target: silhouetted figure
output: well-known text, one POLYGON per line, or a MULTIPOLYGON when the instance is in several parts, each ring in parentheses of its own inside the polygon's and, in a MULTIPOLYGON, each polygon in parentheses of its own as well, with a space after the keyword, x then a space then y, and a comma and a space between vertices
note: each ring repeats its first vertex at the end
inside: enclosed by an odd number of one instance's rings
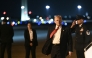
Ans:
POLYGON ((1 45, 0 49, 1 48, 0 54, 1 52, 0 58, 4 58, 5 49, 7 49, 7 52, 8 58, 12 58, 11 55, 11 51, 13 40, 14 33, 13 28, 12 26, 7 24, 7 20, 5 18, 2 22, 2 25, 0 27, 0 35, 1 45))

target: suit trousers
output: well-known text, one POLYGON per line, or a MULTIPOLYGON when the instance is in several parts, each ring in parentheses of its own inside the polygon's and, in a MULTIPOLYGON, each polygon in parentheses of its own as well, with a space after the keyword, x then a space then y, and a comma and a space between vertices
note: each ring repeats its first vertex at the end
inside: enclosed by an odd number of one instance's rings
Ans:
POLYGON ((65 58, 65 56, 63 55, 61 55, 60 50, 60 45, 53 45, 52 47, 51 54, 51 58, 65 58))
POLYGON ((32 58, 36 58, 36 46, 26 46, 25 49, 26 50, 26 54, 25 58, 29 58, 30 56, 30 50, 31 52, 32 58))
POLYGON ((76 50, 76 54, 77 58, 85 58, 84 54, 84 50, 83 49, 81 50, 76 50))
POLYGON ((5 48, 7 51, 8 58, 12 58, 11 55, 11 51, 12 43, 1 43, 1 47, 0 52, 1 56, 0 54, 0 58, 4 58, 5 48))

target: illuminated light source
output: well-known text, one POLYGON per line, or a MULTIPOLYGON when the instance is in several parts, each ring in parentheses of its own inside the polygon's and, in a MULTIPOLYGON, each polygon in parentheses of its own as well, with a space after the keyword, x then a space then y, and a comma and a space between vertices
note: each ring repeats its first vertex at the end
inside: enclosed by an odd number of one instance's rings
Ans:
POLYGON ((4 17, 1 17, 1 20, 4 20, 4 17))
POLYGON ((42 21, 42 24, 46 24, 46 21, 42 21))
POLYGON ((90 19, 90 16, 87 16, 87 19, 90 19))
POLYGON ((49 24, 53 23, 51 22, 53 21, 48 21, 49 24))
POLYGON ((37 19, 34 19, 33 22, 37 22, 37 19))
POLYGON ((19 23, 22 24, 22 21, 19 23))
POLYGON ((12 23, 13 24, 15 24, 14 20, 12 23))
POLYGON ((10 24, 8 21, 7 24, 10 24))
POLYGON ((43 17, 39 17, 40 21, 42 18, 43 17))
POLYGON ((17 25, 17 23, 14 24, 17 25))
POLYGON ((67 18, 67 16, 64 16, 64 18, 67 18))
POLYGON ((84 20, 84 24, 85 23, 88 21, 84 20))
POLYGON ((30 12, 29 10, 29 14, 32 14, 31 10, 30 12))
POLYGON ((64 22, 66 22, 65 19, 64 22))
POLYGON ((27 20, 30 20, 30 17, 28 17, 27 20))
POLYGON ((6 13, 4 10, 3 14, 5 15, 6 13))
POLYGON ((42 22, 45 20, 41 19, 41 23, 42 22))
POLYGON ((42 24, 40 23, 42 22, 38 22, 38 25, 42 24))
POLYGON ((53 19, 51 19, 49 20, 53 22, 53 19))
POLYGON ((20 24, 20 21, 19 21, 16 23, 20 24))
POLYGON ((46 22, 45 21, 41 21, 42 24, 46 24, 46 22))
POLYGON ((36 17, 39 18, 39 16, 36 17))
POLYGON ((13 22, 15 21, 11 22, 11 25, 14 26, 15 22, 13 22))
POLYGON ((78 5, 77 8, 80 9, 83 7, 80 5, 78 5))
POLYGON ((44 21, 43 21, 40 23, 44 24, 44 21))
POLYGON ((46 9, 49 9, 51 7, 48 5, 47 4, 46 9))
POLYGON ((27 5, 27 0, 21 0, 21 21, 25 21, 29 20, 28 17, 28 6, 27 8, 28 3, 27 5))
POLYGON ((88 12, 86 12, 86 16, 88 16, 88 12))
POLYGON ((61 22, 62 25, 64 25, 64 22, 61 22))
POLYGON ((45 19, 49 20, 49 17, 48 17, 45 19))
POLYGON ((65 21, 65 26, 67 26, 67 23, 65 21))
POLYGON ((9 20, 9 17, 8 17, 5 19, 9 20))
POLYGON ((21 6, 21 9, 24 9, 25 7, 26 6, 21 6))

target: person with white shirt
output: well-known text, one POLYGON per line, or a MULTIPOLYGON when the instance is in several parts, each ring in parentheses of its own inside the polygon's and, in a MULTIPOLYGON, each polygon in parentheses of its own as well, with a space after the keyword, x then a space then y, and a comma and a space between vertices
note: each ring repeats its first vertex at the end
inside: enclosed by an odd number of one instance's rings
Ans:
POLYGON ((47 55, 51 54, 51 58, 67 58, 65 57, 69 54, 70 57, 71 55, 73 50, 73 46, 71 33, 69 29, 68 28, 64 28, 61 23, 62 23, 62 17, 59 15, 58 15, 54 16, 54 18, 55 26, 50 27, 47 34, 47 39, 42 49, 42 53, 46 55, 47 55))
POLYGON ((31 23, 28 23, 27 26, 27 28, 24 32, 25 44, 26 55, 25 58, 29 58, 30 54, 30 50, 31 50, 32 58, 36 58, 36 46, 38 45, 37 36, 36 30, 33 29, 31 23))

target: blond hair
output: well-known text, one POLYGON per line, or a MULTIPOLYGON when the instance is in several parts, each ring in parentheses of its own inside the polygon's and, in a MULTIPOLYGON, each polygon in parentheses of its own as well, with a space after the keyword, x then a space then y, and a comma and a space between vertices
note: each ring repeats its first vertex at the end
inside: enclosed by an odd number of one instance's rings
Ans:
POLYGON ((55 15, 54 18, 56 17, 60 19, 61 20, 62 20, 62 16, 60 15, 55 15))

